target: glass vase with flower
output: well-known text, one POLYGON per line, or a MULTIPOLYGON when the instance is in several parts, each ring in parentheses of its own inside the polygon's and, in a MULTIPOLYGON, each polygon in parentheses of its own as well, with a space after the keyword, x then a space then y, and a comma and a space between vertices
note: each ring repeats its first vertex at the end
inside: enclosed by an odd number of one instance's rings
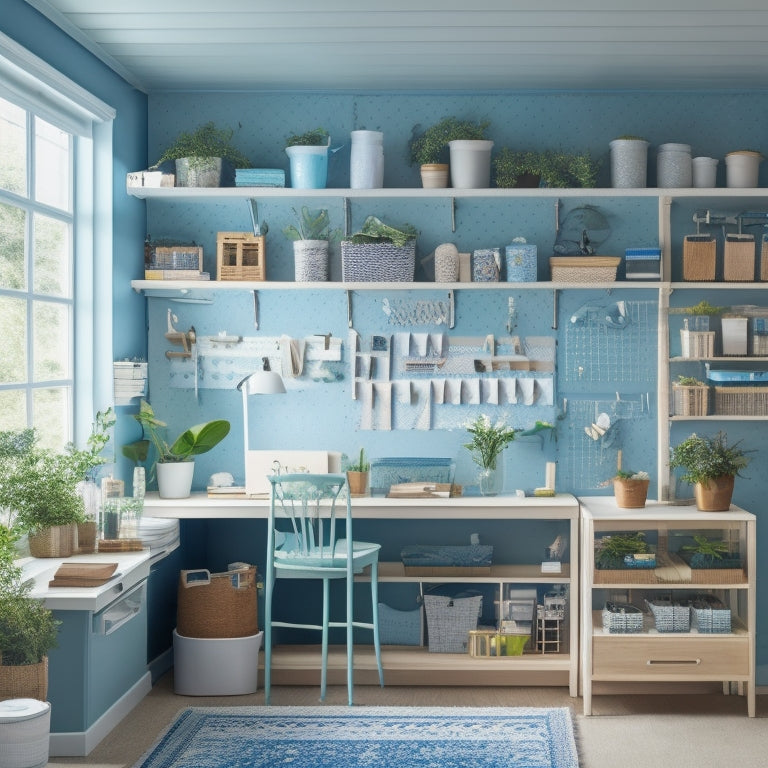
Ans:
POLYGON ((463 445, 469 450, 473 460, 480 468, 479 479, 480 493, 485 496, 491 496, 498 495, 503 486, 502 468, 498 460, 500 455, 509 443, 515 439, 516 430, 508 426, 502 419, 493 424, 489 417, 484 414, 478 417, 466 427, 471 436, 471 441, 463 445))

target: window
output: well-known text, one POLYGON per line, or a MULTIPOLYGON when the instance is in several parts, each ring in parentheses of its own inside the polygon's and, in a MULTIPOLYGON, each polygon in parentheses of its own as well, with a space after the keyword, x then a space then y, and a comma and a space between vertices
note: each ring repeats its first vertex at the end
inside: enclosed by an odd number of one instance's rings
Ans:
POLYGON ((81 441, 104 398, 97 390, 100 377, 94 372, 94 357, 100 338, 107 361, 111 360, 111 322, 102 328, 104 312, 97 303, 111 302, 111 268, 97 267, 93 255, 95 248, 111 247, 111 194, 97 202, 96 190, 111 189, 111 122, 114 112, 4 36, 0 35, 0 340, 0 429, 37 428, 42 444, 58 449, 70 440, 81 441))

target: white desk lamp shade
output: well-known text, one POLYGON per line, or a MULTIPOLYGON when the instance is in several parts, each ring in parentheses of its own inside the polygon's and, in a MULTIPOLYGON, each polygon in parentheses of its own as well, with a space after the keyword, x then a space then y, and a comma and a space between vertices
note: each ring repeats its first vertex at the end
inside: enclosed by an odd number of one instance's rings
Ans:
POLYGON ((282 377, 275 371, 264 370, 254 372, 239 382, 238 387, 242 392, 243 404, 244 446, 245 451, 249 451, 249 432, 248 401, 249 395, 260 394, 284 394, 286 391, 282 377))

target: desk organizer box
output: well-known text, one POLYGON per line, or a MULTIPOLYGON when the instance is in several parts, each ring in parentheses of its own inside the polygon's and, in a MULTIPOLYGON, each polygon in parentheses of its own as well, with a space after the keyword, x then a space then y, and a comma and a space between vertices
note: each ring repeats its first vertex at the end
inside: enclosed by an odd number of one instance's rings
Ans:
POLYGON ((469 632, 477 629, 479 615, 482 607, 482 596, 456 597, 433 595, 424 595, 424 605, 427 619, 428 639, 428 648, 430 652, 449 653, 467 653, 469 646, 469 632))

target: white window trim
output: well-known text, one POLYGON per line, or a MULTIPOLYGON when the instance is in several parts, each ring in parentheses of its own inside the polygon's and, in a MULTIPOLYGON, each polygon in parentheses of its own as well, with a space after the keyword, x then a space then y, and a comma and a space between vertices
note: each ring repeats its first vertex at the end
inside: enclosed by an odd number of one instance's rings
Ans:
POLYGON ((74 315, 74 333, 77 339, 74 364, 73 423, 73 438, 80 445, 88 438, 96 411, 105 409, 113 402, 112 357, 113 151, 113 126, 116 110, 90 93, 4 34, 0 32, 0 92, 16 103, 79 137, 76 157, 73 209, 76 234, 73 253, 76 285, 74 315))

